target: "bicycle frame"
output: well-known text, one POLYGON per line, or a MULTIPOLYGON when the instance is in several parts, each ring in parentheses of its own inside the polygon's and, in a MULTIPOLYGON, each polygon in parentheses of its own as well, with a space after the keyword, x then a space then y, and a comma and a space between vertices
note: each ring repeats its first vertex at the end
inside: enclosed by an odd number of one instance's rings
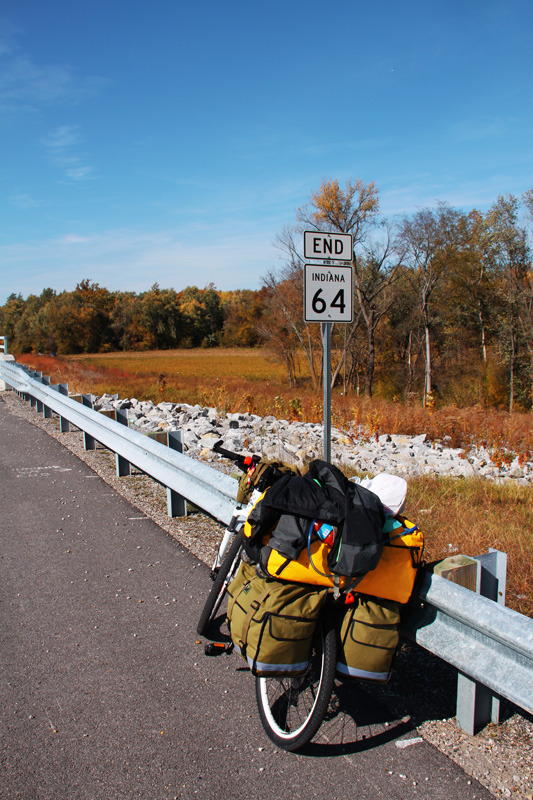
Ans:
POLYGON ((231 519, 225 530, 214 561, 211 572, 212 578, 216 575, 227 551, 233 539, 241 530, 253 505, 255 505, 261 494, 258 490, 254 490, 251 498, 246 506, 236 506, 231 519))

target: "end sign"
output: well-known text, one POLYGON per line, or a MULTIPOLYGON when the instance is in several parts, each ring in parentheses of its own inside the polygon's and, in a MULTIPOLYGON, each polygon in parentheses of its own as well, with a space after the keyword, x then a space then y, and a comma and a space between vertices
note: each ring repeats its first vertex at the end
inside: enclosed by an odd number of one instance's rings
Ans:
POLYGON ((328 233, 316 231, 304 231, 304 258, 309 259, 314 259, 340 261, 352 261, 352 234, 328 233))

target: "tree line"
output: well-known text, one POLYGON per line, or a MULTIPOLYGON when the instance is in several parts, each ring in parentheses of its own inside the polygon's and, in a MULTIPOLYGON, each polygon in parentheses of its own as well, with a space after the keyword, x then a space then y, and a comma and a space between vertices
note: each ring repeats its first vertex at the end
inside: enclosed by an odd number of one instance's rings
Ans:
POLYGON ((210 285, 202 289, 192 285, 181 291, 160 288, 156 282, 149 291, 141 293, 110 291, 85 278, 71 291, 56 292, 48 287, 38 295, 30 295, 25 299, 20 295, 12 294, 0 310, 0 328, 8 338, 10 351, 22 353, 35 352, 66 354, 159 349, 228 346, 256 346, 261 340, 255 326, 254 314, 259 313, 264 292, 247 290, 220 292, 210 285))
POLYGON ((60 354, 187 347, 266 346, 286 367, 287 379, 294 386, 307 379, 315 389, 321 386, 323 357, 320 325, 303 320, 303 230, 346 232, 353 236, 354 322, 332 326, 332 384, 343 392, 396 399, 469 405, 480 404, 516 409, 531 409, 533 397, 533 287, 532 246, 533 188, 520 198, 500 195, 487 212, 461 211, 442 203, 393 220, 381 217, 379 191, 372 182, 348 180, 343 187, 334 178, 324 182, 295 213, 295 218, 276 238, 282 264, 263 277, 261 290, 218 291, 212 284, 202 289, 191 285, 180 292, 154 284, 147 293, 111 292, 86 278, 71 292, 46 289, 38 296, 11 295, 0 310, 0 332, 8 336, 12 352, 56 352, 60 354))

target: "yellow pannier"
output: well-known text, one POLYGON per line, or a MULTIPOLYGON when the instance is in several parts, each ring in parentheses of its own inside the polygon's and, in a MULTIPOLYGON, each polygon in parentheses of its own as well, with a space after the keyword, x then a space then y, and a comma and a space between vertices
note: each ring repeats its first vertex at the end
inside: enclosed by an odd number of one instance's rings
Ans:
MULTIPOLYGON (((376 568, 365 575, 355 587, 356 592, 405 604, 411 596, 418 568, 421 563, 424 542, 422 532, 412 523, 402 517, 387 520, 384 530, 389 533, 389 540, 383 548, 383 553, 376 568)), ((279 579, 312 585, 334 587, 334 576, 330 573, 327 562, 330 546, 318 539, 313 539, 309 548, 304 549, 297 560, 290 559, 272 548, 262 565, 263 569, 271 576, 279 579)), ((340 577, 341 590, 347 581, 340 577)))

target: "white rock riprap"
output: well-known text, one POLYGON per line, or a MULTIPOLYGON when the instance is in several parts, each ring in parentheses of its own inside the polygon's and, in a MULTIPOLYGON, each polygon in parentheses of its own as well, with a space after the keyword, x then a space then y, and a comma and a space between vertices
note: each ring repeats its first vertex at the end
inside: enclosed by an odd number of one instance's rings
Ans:
MULTIPOLYGON (((322 457, 323 426, 319 424, 286 421, 270 416, 263 417, 248 413, 224 413, 215 408, 179 403, 140 401, 136 399, 121 399, 116 395, 104 395, 95 400, 95 409, 127 409, 130 426, 144 433, 179 430, 183 431, 187 455, 207 461, 214 461, 220 458, 212 449, 217 441, 222 440, 224 447, 232 451, 254 453, 302 465, 312 459, 322 457)), ((467 451, 451 448, 440 442, 430 442, 424 433, 416 436, 382 434, 376 439, 359 431, 346 431, 331 427, 331 447, 333 463, 373 474, 384 471, 408 477, 424 474, 458 477, 478 476, 497 481, 512 480, 524 485, 533 484, 533 461, 520 463, 516 456, 507 464, 495 464, 488 449, 473 446, 467 451)))

